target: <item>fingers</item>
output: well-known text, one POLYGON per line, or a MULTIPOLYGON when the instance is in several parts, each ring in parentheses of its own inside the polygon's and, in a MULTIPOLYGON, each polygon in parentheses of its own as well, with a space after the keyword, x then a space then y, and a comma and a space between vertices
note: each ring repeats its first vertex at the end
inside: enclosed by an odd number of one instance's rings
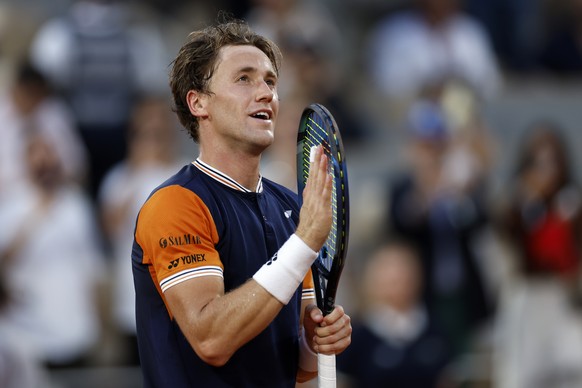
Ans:
POLYGON ((303 325, 310 338, 314 337, 316 327, 323 321, 323 315, 318 307, 314 304, 309 304, 305 309, 303 323, 303 325))
POLYGON ((352 331, 351 322, 351 318, 346 314, 341 306, 337 306, 331 313, 324 317, 323 322, 315 329, 314 346, 314 350, 320 353, 327 354, 338 354, 347 348, 351 342, 351 335, 352 331))
POLYGON ((309 177, 306 183, 306 187, 304 191, 304 198, 306 195, 306 191, 308 193, 312 191, 320 192, 324 189, 328 174, 327 175, 328 165, 328 159, 323 150, 323 146, 319 145, 311 152, 315 154, 311 156, 312 161, 310 164, 309 173, 309 177))
POLYGON ((300 213, 300 221, 296 233, 301 239, 315 251, 319 251, 329 235, 332 219, 331 201, 332 187, 332 179, 328 172, 328 159, 323 150, 321 145, 314 149, 314 159, 310 166, 309 177, 305 188, 303 192, 303 204, 300 213))
POLYGON ((309 175, 308 184, 313 181, 316 181, 319 175, 320 170, 321 166, 321 156, 323 152, 322 146, 320 145, 312 149, 310 157, 310 168, 309 175))
POLYGON ((324 318, 322 313, 320 309, 314 304, 311 304, 307 306, 305 310, 306 316, 309 316, 312 321, 319 324, 323 321, 324 318))

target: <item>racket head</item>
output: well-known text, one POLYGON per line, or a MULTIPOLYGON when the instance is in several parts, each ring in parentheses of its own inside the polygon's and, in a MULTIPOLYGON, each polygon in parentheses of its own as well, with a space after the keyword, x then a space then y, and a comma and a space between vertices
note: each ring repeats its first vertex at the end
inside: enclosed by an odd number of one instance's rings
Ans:
POLYGON ((312 151, 322 143, 324 152, 328 158, 328 172, 332 178, 332 227, 328 237, 312 267, 317 303, 325 316, 333 310, 335 302, 335 297, 340 276, 345 263, 349 232, 349 195, 347 171, 344 149, 339 129, 332 115, 323 105, 314 103, 305 108, 302 114, 299 126, 297 142, 297 179, 299 200, 301 203, 304 188, 308 178, 312 151))

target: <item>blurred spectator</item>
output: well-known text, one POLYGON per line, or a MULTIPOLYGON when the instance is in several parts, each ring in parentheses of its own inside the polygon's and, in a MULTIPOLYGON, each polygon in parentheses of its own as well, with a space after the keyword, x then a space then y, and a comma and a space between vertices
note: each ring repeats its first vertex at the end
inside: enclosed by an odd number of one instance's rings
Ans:
POLYGON ((461 0, 414 0, 414 7, 408 10, 398 11, 382 20, 373 28, 370 39, 369 61, 373 85, 392 100, 405 101, 416 98, 427 85, 435 85, 451 79, 459 79, 467 83, 483 97, 491 97, 499 90, 501 79, 494 54, 487 34, 477 21, 462 12, 460 6, 461 0))
POLYGON ((486 27, 498 57, 504 68, 515 73, 535 70, 538 64, 538 57, 544 34, 544 20, 546 16, 546 11, 544 5, 555 1, 539 0, 464 0, 468 12, 481 22, 486 27))
POLYGON ((557 276, 572 280, 577 277, 581 257, 578 239, 582 231, 582 197, 578 186, 574 181, 567 149, 561 131, 556 125, 549 122, 541 122, 534 125, 527 135, 517 162, 517 170, 511 180, 509 200, 503 219, 504 229, 521 250, 521 267, 525 274, 557 276))
POLYGON ((423 294, 428 307, 453 341, 454 350, 457 355, 467 351, 476 331, 489 315, 490 308, 473 241, 487 221, 485 202, 486 169, 466 142, 458 144, 440 102, 421 99, 413 105, 409 113, 410 142, 408 167, 391 182, 389 212, 388 218, 393 232, 413 242, 420 250, 424 281, 423 294))
POLYGON ((549 32, 541 51, 540 62, 542 68, 557 75, 582 75, 582 0, 565 0, 557 3, 562 5, 560 7, 556 6, 555 16, 550 21, 549 32))
MULTIPOLYGON (((340 30, 331 14, 324 4, 307 0, 252 0, 253 5, 249 10, 246 19, 253 29, 262 35, 266 36, 280 44, 291 39, 297 39, 297 42, 325 42, 325 45, 319 45, 318 48, 321 52, 334 57, 335 61, 341 63, 342 42, 340 30)), ((281 78, 282 86, 281 92, 283 97, 286 91, 285 87, 293 87, 292 79, 286 79, 287 75, 281 78)), ((295 73, 289 73, 289 77, 293 77, 295 73)), ((293 72, 298 70, 293 68, 293 72)))
POLYGON ((18 339, 19 343, 40 360, 51 367, 78 365, 85 364, 99 339, 100 323, 96 303, 96 291, 102 272, 102 256, 96 240, 98 236, 90 203, 80 189, 63 179, 63 164, 53 145, 39 132, 29 132, 25 146, 27 171, 29 182, 12 186, 1 194, 0 204, 0 261, 6 274, 7 290, 12 297, 8 306, 0 314, 0 329, 4 335, 18 339))
MULTIPOLYGON (((51 384, 45 370, 35 357, 24 349, 17 338, 12 337, 8 334, 3 332, 0 326, 0 386, 4 388, 21 388, 25 387, 44 388, 50 388, 51 384)), ((7 291, 5 268, 4 265, 0 261, 0 315, 10 302, 11 295, 7 291)))
POLYGON ((365 387, 433 388, 447 386, 446 368, 451 360, 452 350, 448 339, 426 308, 422 300, 422 272, 418 255, 411 245, 404 242, 391 242, 385 244, 375 251, 366 265, 363 277, 360 283, 363 291, 364 311, 360 320, 355 319, 351 346, 337 357, 338 370, 349 377, 350 387, 365 387))
POLYGON ((131 106, 138 95, 144 92, 158 92, 166 89, 166 67, 170 60, 165 50, 159 31, 151 25, 133 23, 131 9, 127 3, 115 0, 79 0, 74 2, 66 15, 49 20, 40 27, 31 45, 30 59, 64 92, 72 108, 80 130, 89 150, 91 173, 89 185, 91 193, 95 194, 103 175, 114 164, 124 157, 126 149, 125 138, 131 106))
POLYGON ((582 318, 579 307, 579 301, 582 218, 582 197, 580 189, 574 179, 567 147, 560 128, 549 122, 538 122, 528 131, 517 161, 517 168, 509 183, 499 215, 499 226, 505 241, 514 253, 518 269, 515 280, 501 296, 498 326, 498 339, 496 351, 496 372, 499 388, 582 387, 582 318))
POLYGON ((7 93, 0 97, 0 121, 2 125, 0 132, 2 139, 0 143, 0 192, 20 183, 27 178, 25 157, 25 151, 28 133, 34 128, 43 134, 52 144, 62 161, 64 179, 80 182, 84 179, 87 165, 86 156, 86 151, 81 140, 78 135, 71 112, 64 102, 52 92, 51 87, 43 75, 29 64, 23 63, 16 69, 15 78, 7 93))
POLYGON ((128 151, 127 158, 113 167, 106 175, 99 191, 99 207, 104 230, 110 246, 112 258, 111 299, 114 329, 121 337, 118 342, 122 344, 117 355, 116 362, 138 364, 135 319, 135 294, 129 254, 131 250, 136 217, 141 206, 155 187, 176 172, 184 163, 179 157, 179 153, 175 127, 175 115, 171 112, 168 101, 157 97, 145 97, 134 106, 128 137, 128 151))

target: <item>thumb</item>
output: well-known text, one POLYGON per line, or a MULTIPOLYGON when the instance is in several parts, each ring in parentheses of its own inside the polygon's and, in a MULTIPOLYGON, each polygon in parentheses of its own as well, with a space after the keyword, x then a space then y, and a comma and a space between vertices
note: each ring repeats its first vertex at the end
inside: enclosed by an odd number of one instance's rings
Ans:
POLYGON ((323 315, 320 309, 314 304, 310 304, 306 307, 304 317, 303 324, 306 334, 309 338, 313 337, 315 333, 315 329, 323 320, 323 315))

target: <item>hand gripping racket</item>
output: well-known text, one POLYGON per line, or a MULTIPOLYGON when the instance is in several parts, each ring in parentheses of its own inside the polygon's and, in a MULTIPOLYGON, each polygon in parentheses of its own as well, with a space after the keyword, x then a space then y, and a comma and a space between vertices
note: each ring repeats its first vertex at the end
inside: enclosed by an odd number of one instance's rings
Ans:
MULTIPOLYGON (((332 226, 328 238, 311 268, 315 285, 316 298, 317 304, 324 315, 331 313, 334 308, 336 292, 346 256, 349 231, 349 202, 346 164, 343 146, 339 130, 334 119, 328 110, 320 104, 311 104, 303 112, 299 126, 297 145, 297 175, 299 199, 301 202, 303 190, 307 181, 312 151, 322 143, 324 152, 328 158, 329 173, 332 177, 332 226)), ((335 355, 328 355, 318 354, 318 387, 330 388, 336 386, 335 355)))

